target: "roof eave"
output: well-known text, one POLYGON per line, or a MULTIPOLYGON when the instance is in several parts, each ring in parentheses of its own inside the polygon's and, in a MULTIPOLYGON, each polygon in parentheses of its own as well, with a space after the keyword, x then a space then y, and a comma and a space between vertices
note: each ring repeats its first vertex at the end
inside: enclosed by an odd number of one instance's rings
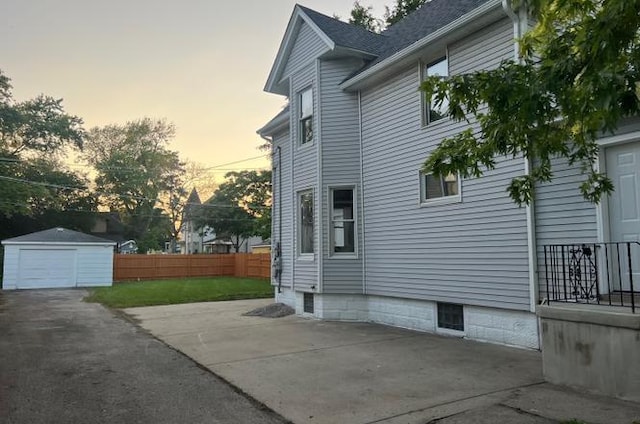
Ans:
POLYGON ((454 21, 423 38, 376 64, 370 68, 356 75, 340 84, 340 88, 344 90, 356 90, 364 86, 371 77, 409 58, 428 45, 467 25, 477 19, 498 9, 502 10, 502 0, 491 0, 486 3, 462 16, 454 21))
POLYGON ((272 135, 283 129, 289 125, 290 113, 290 112, 278 116, 269 122, 264 126, 258 130, 257 129, 257 134, 264 137, 272 135))
POLYGON ((82 241, 74 242, 66 242, 44 241, 17 241, 5 240, 0 243, 3 245, 34 245, 67 246, 75 246, 80 245, 87 246, 85 245, 100 246, 114 246, 118 243, 109 241, 101 242, 80 242, 82 241))

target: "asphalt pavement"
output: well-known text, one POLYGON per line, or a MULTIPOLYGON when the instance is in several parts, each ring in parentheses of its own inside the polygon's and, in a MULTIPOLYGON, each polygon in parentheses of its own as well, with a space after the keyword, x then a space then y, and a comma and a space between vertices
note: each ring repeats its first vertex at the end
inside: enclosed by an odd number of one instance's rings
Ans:
POLYGON ((202 423, 282 423, 286 421, 263 405, 255 401, 182 354, 164 344, 118 314, 97 304, 83 302, 85 290, 36 290, 38 291, 0 292, 0 424, 147 423, 151 424, 202 423))

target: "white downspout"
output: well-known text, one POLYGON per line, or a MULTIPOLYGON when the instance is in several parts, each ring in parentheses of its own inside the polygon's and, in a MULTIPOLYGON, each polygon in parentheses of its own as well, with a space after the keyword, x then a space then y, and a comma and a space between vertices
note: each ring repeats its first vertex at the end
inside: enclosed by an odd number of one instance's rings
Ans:
MULTIPOLYGON (((530 311, 534 313, 539 297, 539 292, 537 274, 537 250, 536 245, 535 222, 534 199, 526 207, 527 240, 528 250, 530 302, 530 311)), ((514 36, 516 40, 514 44, 514 57, 516 62, 522 64, 523 60, 520 54, 519 41, 528 26, 526 9, 523 6, 517 13, 512 9, 511 0, 502 0, 502 5, 505 12, 513 22, 514 36)), ((529 158, 524 158, 524 175, 530 175, 531 165, 529 158)))

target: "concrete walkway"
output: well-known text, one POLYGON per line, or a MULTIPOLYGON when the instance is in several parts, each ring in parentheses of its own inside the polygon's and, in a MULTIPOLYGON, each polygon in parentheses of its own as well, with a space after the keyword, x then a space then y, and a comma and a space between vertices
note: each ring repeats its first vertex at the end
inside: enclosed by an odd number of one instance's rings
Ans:
POLYGON ((551 423, 576 418, 589 423, 628 424, 640 419, 640 405, 576 392, 543 383, 540 353, 408 331, 374 324, 325 322, 292 317, 275 319, 241 316, 244 312, 268 304, 270 300, 252 300, 126 309, 127 313, 158 338, 181 351, 286 418, 296 423, 493 423, 551 423))

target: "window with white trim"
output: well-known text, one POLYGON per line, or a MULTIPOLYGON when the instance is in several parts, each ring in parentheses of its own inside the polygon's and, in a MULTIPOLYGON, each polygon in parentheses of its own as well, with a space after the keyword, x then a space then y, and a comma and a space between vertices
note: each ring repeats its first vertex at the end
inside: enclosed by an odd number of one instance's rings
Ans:
POLYGON ((458 174, 449 174, 445 176, 437 177, 431 174, 420 173, 421 197, 421 203, 426 203, 446 200, 455 201, 459 201, 461 188, 460 179, 458 174))
POLYGON ((314 224, 313 191, 311 190, 299 192, 298 199, 298 209, 299 213, 298 220, 298 243, 299 247, 298 251, 300 255, 310 254, 314 254, 314 224))
POLYGON ((330 221, 331 227, 330 231, 331 241, 331 254, 354 254, 356 251, 356 246, 355 229, 356 225, 354 211, 355 207, 354 196, 354 188, 334 188, 330 190, 330 221))
POLYGON ((304 145, 313 141, 313 88, 309 88, 299 93, 299 141, 300 145, 304 145))
MULTIPOLYGON (((445 98, 441 105, 435 106, 433 98, 427 98, 423 95, 423 124, 427 125, 442 119, 446 117, 449 101, 445 98)), ((425 66, 423 70, 423 77, 433 76, 448 77, 449 75, 449 69, 448 58, 445 56, 425 66)))

